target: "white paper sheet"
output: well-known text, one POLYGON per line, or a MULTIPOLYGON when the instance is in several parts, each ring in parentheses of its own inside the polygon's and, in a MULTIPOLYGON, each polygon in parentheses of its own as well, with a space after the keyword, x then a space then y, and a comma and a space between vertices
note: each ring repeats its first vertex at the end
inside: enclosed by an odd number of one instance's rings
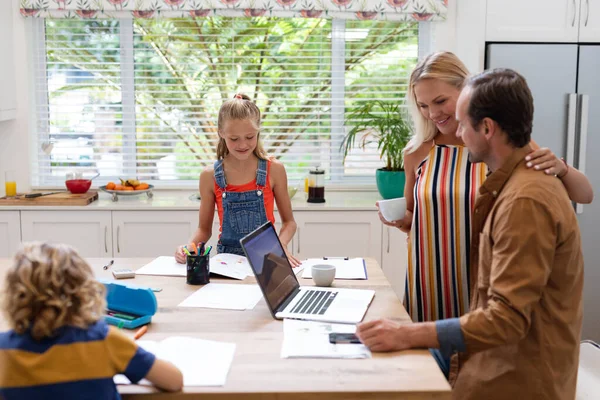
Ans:
POLYGON ((223 253, 213 256, 210 260, 210 272, 216 274, 241 280, 245 279, 248 276, 253 276, 253 273, 246 257, 233 254, 223 253))
POLYGON ((342 333, 355 333, 356 329, 355 325, 345 324, 337 324, 322 322, 295 320, 293 319, 284 319, 284 338, 281 353, 281 358, 339 358, 358 359, 371 358, 371 353, 367 347, 361 344, 333 344, 329 343, 329 333, 335 332, 342 333))
POLYGON ((301 278, 312 278, 312 266, 319 264, 328 264, 336 266, 336 272, 335 279, 367 279, 365 262, 363 258, 353 258, 346 260, 339 258, 330 258, 326 259, 320 258, 313 258, 302 261, 301 265, 305 267, 301 278))
MULTIPOLYGON (((188 337, 170 337, 159 342, 139 340, 138 345, 150 352, 154 353, 157 357, 171 362, 182 371, 184 379, 184 386, 224 386, 233 359, 236 347, 235 343, 230 343, 211 341, 188 337)), ((123 375, 118 375, 114 377, 115 384, 130 384, 129 380, 123 375)), ((146 386, 152 384, 144 379, 138 383, 146 386)))
POLYGON ((173 256, 161 256, 158 257, 148 264, 136 270, 136 275, 150 275, 173 276, 181 276, 185 277, 187 274, 186 269, 186 265, 177 263, 173 256))
POLYGON ((209 283, 192 294, 179 304, 179 307, 194 307, 239 310, 253 309, 258 302, 262 297, 262 293, 258 285, 232 284, 209 283))

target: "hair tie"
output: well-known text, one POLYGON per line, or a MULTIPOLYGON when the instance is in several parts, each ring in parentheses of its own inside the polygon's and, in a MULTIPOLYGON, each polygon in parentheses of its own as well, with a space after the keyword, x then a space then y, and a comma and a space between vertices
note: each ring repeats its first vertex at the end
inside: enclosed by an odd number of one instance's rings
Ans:
POLYGON ((235 95, 234 98, 239 99, 243 99, 242 95, 238 93, 238 94, 235 95))

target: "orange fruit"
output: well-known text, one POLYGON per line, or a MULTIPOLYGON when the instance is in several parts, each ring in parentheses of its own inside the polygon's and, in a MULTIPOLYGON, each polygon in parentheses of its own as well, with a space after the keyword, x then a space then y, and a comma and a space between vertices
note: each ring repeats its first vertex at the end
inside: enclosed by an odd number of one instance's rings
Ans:
POLYGON ((106 189, 109 190, 114 190, 114 189, 116 185, 114 182, 109 182, 108 184, 107 182, 106 189))
POLYGON ((149 188, 149 185, 146 183, 141 183, 133 188, 136 190, 145 190, 149 188))
POLYGON ((120 190, 128 191, 132 191, 135 189, 132 187, 128 186, 124 186, 123 189, 120 190))

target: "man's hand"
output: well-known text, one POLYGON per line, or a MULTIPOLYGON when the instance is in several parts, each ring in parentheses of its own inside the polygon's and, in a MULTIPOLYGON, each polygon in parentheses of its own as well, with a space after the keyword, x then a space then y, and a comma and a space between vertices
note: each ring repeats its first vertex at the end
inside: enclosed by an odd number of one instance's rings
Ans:
POLYGON ((358 324, 356 334, 363 344, 364 344, 371 350, 377 352, 383 352, 404 350, 410 347, 405 335, 402 335, 402 326, 395 322, 385 319, 380 319, 358 324))

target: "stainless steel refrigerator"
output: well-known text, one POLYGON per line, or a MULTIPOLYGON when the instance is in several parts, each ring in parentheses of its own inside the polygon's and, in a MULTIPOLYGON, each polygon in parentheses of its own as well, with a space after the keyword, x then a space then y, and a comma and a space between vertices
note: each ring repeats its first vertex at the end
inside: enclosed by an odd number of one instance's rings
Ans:
POLYGON ((548 147, 587 175, 594 189, 596 198, 592 204, 576 206, 582 238, 585 269, 584 292, 584 312, 583 339, 591 339, 600 342, 600 244, 597 239, 600 228, 600 45, 566 44, 549 44, 487 43, 486 48, 486 68, 506 67, 516 70, 526 78, 533 94, 535 111, 534 115, 533 138, 541 147, 548 147))

